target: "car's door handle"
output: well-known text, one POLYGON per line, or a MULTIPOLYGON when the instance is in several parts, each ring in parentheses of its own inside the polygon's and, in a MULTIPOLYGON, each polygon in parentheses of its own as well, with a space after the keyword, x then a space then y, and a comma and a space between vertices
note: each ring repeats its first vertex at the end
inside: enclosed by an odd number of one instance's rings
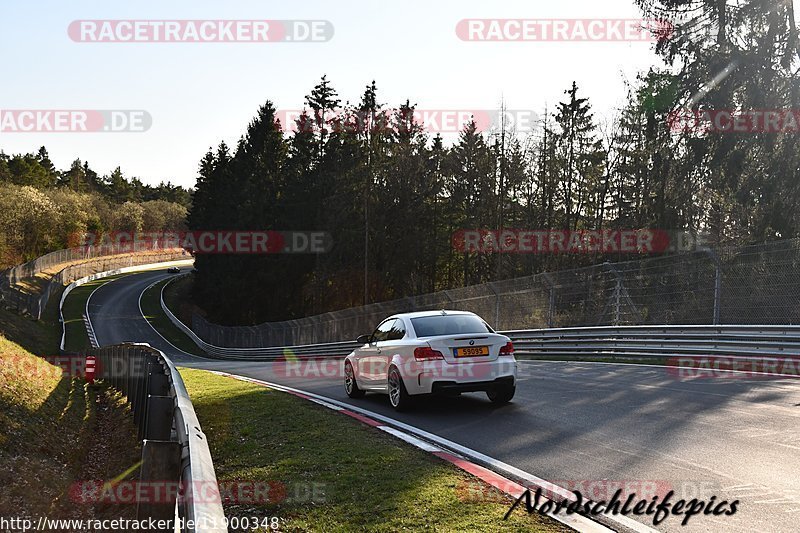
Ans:
POLYGON ((377 353, 381 353, 381 349, 379 348, 377 348, 377 353))

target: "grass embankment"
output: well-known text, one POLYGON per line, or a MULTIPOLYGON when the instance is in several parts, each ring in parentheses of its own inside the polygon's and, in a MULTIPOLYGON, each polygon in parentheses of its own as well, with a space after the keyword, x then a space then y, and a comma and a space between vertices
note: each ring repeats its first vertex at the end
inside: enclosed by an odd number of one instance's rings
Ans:
POLYGON ((51 325, 35 322, 2 310, 0 314, 0 466, 0 516, 11 517, 93 518, 135 517, 135 508, 129 505, 123 507, 77 504, 69 492, 79 481, 112 479, 138 463, 141 452, 129 410, 118 393, 100 385, 88 385, 82 379, 64 374, 61 368, 53 365, 3 336, 16 337, 28 335, 26 345, 41 347, 43 356, 58 353, 47 350, 57 344, 57 329, 51 325))
MULTIPOLYGON (((156 330, 174 346, 190 354, 207 357, 207 354, 196 345, 185 333, 175 326, 162 310, 160 303, 161 291, 165 284, 172 279, 167 279, 156 284, 150 287, 142 294, 141 301, 141 308, 145 317, 156 330)), ((170 307, 170 310, 174 312, 175 307, 170 307)), ((167 302, 165 293, 165 304, 167 302)))
POLYGON ((0 307, 0 335, 6 339, 25 347, 30 352, 43 355, 54 355, 58 353, 60 341, 60 329, 57 316, 53 320, 51 309, 49 305, 44 319, 37 321, 24 317, 12 311, 0 307))
POLYGON ((515 513, 506 522, 502 519, 512 502, 472 477, 440 459, 350 418, 293 396, 256 385, 202 371, 183 369, 182 374, 210 446, 218 479, 222 487, 233 482, 269 483, 278 489, 268 491, 272 501, 264 505, 229 502, 224 505, 227 516, 280 517, 282 531, 316 531, 335 532, 366 531, 567 531, 560 524, 540 516, 515 513))

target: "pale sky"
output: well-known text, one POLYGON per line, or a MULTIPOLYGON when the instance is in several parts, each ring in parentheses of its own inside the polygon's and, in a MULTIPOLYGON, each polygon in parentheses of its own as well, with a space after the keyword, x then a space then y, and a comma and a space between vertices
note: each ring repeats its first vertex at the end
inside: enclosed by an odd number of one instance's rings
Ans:
POLYGON ((466 0, 341 1, 309 0, 286 2, 259 0, 220 0, 111 2, 95 0, 5 2, 0 19, 0 47, 3 56, 0 109, 132 109, 148 111, 154 121, 149 131, 136 133, 28 133, 0 132, 0 149, 8 154, 33 151, 45 144, 57 168, 66 168, 74 158, 86 159, 101 176, 119 165, 127 177, 137 176, 148 184, 168 179, 183 186, 193 186, 198 162, 208 148, 224 140, 233 146, 262 103, 270 98, 279 109, 298 109, 323 74, 327 74, 343 100, 357 101, 371 79, 377 82, 380 101, 395 107, 407 99, 424 109, 496 109, 504 98, 509 109, 551 110, 574 79, 590 99, 598 116, 609 115, 625 101, 624 80, 659 62, 649 42, 465 42, 456 35, 456 23, 465 18, 589 19, 594 18, 624 19, 642 17, 632 0, 569 0, 546 2, 539 0, 502 0, 493 2, 466 0), (85 19, 167 20, 184 19, 330 20, 336 35, 327 43, 73 43, 66 30, 72 21, 85 19))

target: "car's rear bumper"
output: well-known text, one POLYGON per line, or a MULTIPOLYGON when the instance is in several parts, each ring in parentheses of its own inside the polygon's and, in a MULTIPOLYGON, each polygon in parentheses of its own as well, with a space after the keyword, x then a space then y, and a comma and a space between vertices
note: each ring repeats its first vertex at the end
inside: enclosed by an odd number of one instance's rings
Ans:
POLYGON ((511 358, 504 358, 490 362, 465 365, 455 365, 442 362, 435 364, 426 364, 424 368, 414 369, 404 375, 404 383, 409 394, 414 395, 438 392, 475 392, 489 390, 495 388, 500 384, 516 384, 517 365, 515 360, 511 358))
POLYGON ((435 394, 452 394, 466 392, 483 392, 507 387, 516 385, 514 376, 504 376, 491 381, 461 383, 455 382, 438 381, 433 383, 431 392, 435 394))

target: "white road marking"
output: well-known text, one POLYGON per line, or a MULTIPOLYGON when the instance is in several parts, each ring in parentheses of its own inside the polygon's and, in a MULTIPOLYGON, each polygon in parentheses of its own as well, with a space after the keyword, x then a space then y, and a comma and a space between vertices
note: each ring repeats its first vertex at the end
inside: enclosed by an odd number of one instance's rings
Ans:
POLYGON ((427 452, 442 452, 443 450, 411 435, 389 426, 378 426, 379 429, 388 433, 410 444, 427 452))

